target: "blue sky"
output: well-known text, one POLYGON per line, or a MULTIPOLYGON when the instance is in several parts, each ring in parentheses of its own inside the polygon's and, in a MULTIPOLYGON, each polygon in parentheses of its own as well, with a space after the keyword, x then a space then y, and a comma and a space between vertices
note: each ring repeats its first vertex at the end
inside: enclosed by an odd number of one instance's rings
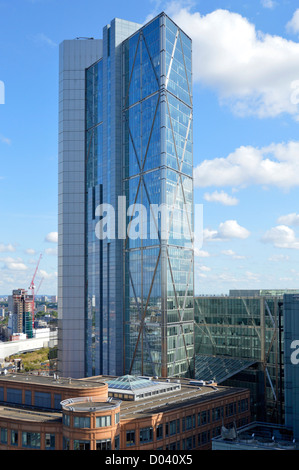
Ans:
POLYGON ((165 10, 193 39, 194 83, 194 151, 195 203, 203 205, 204 242, 196 251, 195 288, 196 294, 221 294, 237 288, 298 288, 299 221, 298 196, 299 174, 299 108, 297 102, 299 95, 299 17, 294 0, 200 0, 192 2, 146 1, 46 0, 0 0, 0 79, 5 85, 5 104, 0 104, 0 295, 8 294, 15 288, 29 286, 39 255, 43 254, 36 282, 43 281, 40 293, 57 294, 57 179, 58 123, 58 45, 65 39, 80 37, 102 38, 102 28, 115 17, 142 23, 165 10))

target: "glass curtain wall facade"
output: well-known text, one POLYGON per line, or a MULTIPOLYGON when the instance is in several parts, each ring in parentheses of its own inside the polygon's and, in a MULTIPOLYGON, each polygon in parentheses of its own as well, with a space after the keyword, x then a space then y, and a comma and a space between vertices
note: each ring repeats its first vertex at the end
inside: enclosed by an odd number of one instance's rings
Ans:
POLYGON ((277 296, 229 297, 195 297, 195 347, 199 369, 205 359, 209 366, 209 357, 228 358, 245 361, 253 364, 220 383, 232 386, 244 386, 251 390, 251 408, 253 420, 265 420, 282 424, 284 420, 284 362, 283 353, 284 349, 283 328, 283 297, 277 296))
POLYGON ((94 375, 102 370, 104 334, 103 327, 103 305, 104 301, 103 278, 103 241, 96 238, 96 207, 103 203, 103 85, 103 59, 86 70, 86 171, 86 198, 85 203, 86 225, 86 294, 85 317, 85 350, 87 375, 94 375))
POLYGON ((194 370, 193 239, 192 69, 191 40, 163 13, 144 26, 116 18, 103 29, 103 38, 96 48, 95 40, 69 41, 63 44, 61 51, 61 100, 59 232, 59 306, 60 332, 59 339, 59 373, 70 377, 134 374, 162 376, 192 375, 194 370), (99 237, 98 225, 106 216, 106 210, 98 211, 104 204, 114 208, 113 235, 108 229, 105 236, 99 237), (168 214, 166 227, 162 211, 166 205, 168 214))
POLYGON ((284 356, 285 370, 285 425, 293 430, 294 437, 298 443, 299 435, 299 294, 295 295, 287 294, 289 295, 284 295, 284 330, 285 352, 284 356))
POLYGON ((121 100, 121 61, 122 41, 140 28, 138 24, 115 18, 111 23, 103 28, 103 53, 101 58, 86 69, 85 76, 85 241, 85 314, 84 323, 85 345, 85 375, 122 375, 124 371, 123 356, 123 297, 122 240, 118 235, 118 198, 122 196, 121 100), (114 234, 109 227, 103 227, 103 233, 99 237, 98 223, 105 218, 108 206, 113 209, 115 217, 109 219, 110 227, 114 227, 114 234))
POLYGON ((192 81, 191 40, 163 13, 123 43, 123 132, 124 192, 129 216, 138 213, 138 224, 133 215, 129 220, 127 236, 124 243, 125 373, 161 376, 192 375, 194 355, 193 258, 192 242, 193 226, 193 177, 192 132, 192 81), (167 208, 167 222, 164 226, 162 207, 167 208), (136 236, 137 227, 140 236, 136 236))

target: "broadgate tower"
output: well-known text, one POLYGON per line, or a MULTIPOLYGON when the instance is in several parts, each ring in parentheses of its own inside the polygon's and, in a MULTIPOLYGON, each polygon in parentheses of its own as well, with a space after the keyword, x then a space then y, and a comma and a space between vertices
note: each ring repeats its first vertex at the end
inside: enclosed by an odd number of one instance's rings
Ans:
POLYGON ((145 25, 115 19, 103 29, 103 39, 81 38, 64 41, 60 46, 59 159, 59 261, 58 280, 59 324, 58 362, 60 375, 77 378, 97 375, 194 376, 194 315, 193 294, 194 272, 193 237, 194 216, 193 203, 193 170, 192 41, 166 14, 162 13, 145 25))

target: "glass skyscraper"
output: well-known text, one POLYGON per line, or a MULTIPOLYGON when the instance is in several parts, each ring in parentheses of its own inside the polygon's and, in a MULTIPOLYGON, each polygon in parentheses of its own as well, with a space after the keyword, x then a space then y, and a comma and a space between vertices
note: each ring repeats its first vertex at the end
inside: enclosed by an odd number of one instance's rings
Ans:
POLYGON ((284 327, 283 298, 279 290, 275 296, 275 291, 231 291, 229 296, 195 296, 195 350, 196 356, 195 375, 197 379, 207 380, 213 378, 220 384, 236 387, 242 387, 250 389, 251 395, 251 413, 253 421, 265 421, 282 424, 284 420, 284 342, 283 331, 284 327))
POLYGON ((103 29, 103 40, 81 39, 62 42, 60 57, 60 133, 59 250, 59 370, 61 374, 75 377, 105 374, 110 375, 135 374, 161 376, 194 375, 193 237, 192 68, 192 45, 189 37, 163 13, 144 26, 117 19, 103 29))

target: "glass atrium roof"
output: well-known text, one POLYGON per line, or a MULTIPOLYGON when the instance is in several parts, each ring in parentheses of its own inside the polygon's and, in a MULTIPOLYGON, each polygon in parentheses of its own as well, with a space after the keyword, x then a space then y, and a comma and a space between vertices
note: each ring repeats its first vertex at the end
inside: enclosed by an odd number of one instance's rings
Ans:
POLYGON ((130 390, 132 391, 144 388, 148 388, 150 386, 159 384, 159 382, 150 381, 149 379, 142 378, 129 375, 127 375, 111 380, 107 382, 109 388, 124 390, 130 390))
POLYGON ((164 393, 168 393, 172 391, 181 389, 180 383, 169 382, 152 380, 152 378, 137 377, 129 375, 124 376, 120 377, 107 381, 109 395, 112 396, 123 399, 131 399, 136 400, 146 398, 155 395, 164 393))
POLYGON ((256 363, 256 360, 252 360, 240 359, 235 358, 207 356, 198 354, 195 359, 195 378, 198 380, 202 380, 206 381, 213 380, 219 384, 241 371, 247 368, 256 363))

